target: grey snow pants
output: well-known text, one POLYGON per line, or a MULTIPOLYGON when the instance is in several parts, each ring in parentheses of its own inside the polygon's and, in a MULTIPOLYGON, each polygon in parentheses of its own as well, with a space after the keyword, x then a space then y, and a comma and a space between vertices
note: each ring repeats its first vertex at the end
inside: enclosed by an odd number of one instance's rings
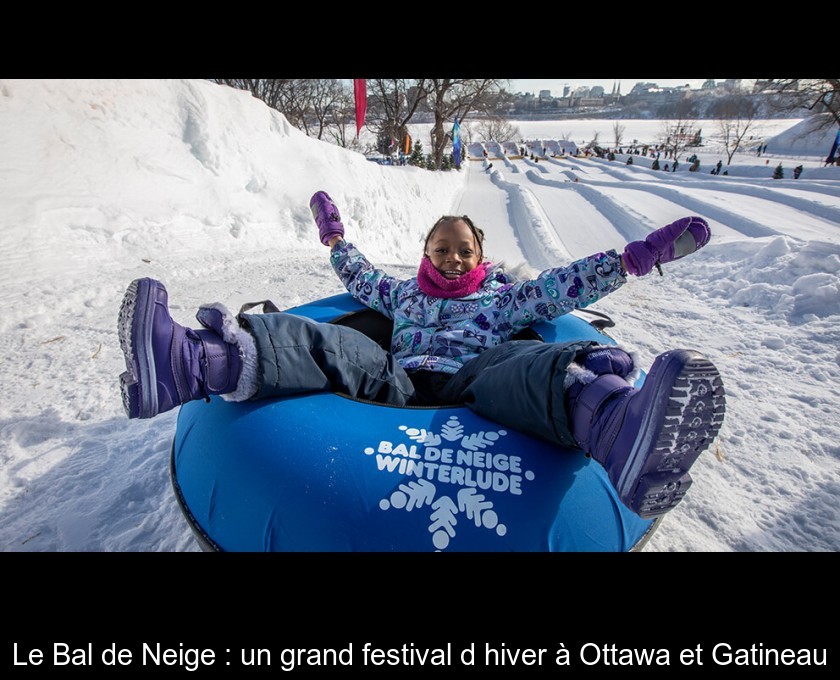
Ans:
MULTIPOLYGON (((355 329, 280 312, 267 314, 239 314, 240 324, 253 335, 256 343, 260 386, 254 400, 318 391, 340 392, 352 397, 400 406, 427 405, 418 401, 412 378, 391 355, 374 341, 355 329)), ((597 342, 546 343, 536 340, 514 340, 489 349, 470 361, 447 381, 440 391, 436 403, 442 405, 463 404, 482 417, 535 437, 569 448, 579 448, 570 432, 564 399, 566 370, 578 352, 597 342)))

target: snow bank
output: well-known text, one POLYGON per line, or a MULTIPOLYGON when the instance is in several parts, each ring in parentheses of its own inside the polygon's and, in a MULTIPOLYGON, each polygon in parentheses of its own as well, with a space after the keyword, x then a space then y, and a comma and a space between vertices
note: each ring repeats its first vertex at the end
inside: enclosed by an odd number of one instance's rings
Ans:
POLYGON ((784 236, 732 242, 720 246, 708 245, 709 254, 699 253, 695 263, 697 270, 703 269, 703 261, 713 257, 715 263, 704 273, 707 281, 713 281, 707 292, 709 296, 723 298, 731 306, 751 307, 763 311, 769 319, 776 319, 795 324, 840 314, 840 245, 821 241, 803 241, 784 236))

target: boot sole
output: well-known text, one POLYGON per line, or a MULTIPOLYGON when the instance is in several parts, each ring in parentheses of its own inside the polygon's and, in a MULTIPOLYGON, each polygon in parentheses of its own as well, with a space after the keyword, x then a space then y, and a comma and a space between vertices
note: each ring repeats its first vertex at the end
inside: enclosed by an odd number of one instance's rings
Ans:
POLYGON ((660 357, 661 365, 655 372, 654 393, 664 395, 652 403, 645 416, 633 447, 616 485, 620 497, 642 518, 654 518, 670 511, 682 500, 692 482, 688 471, 702 452, 706 450, 718 435, 725 413, 725 393, 721 376, 713 364, 699 353, 687 350, 675 350, 660 357))
POLYGON ((158 414, 158 395, 154 387, 157 382, 156 370, 151 356, 152 338, 152 319, 154 311, 152 296, 153 282, 149 279, 137 279, 130 284, 125 294, 120 308, 118 325, 120 345, 124 354, 127 370, 119 376, 123 406, 129 418, 150 418, 158 414))

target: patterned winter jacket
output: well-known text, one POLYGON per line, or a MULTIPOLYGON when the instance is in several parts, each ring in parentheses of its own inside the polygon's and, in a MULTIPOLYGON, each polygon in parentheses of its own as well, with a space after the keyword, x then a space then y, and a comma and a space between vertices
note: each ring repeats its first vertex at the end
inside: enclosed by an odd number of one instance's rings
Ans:
POLYGON ((564 267, 546 270, 532 280, 515 281, 500 267, 491 267, 477 293, 456 300, 429 296, 422 291, 415 277, 407 280, 397 279, 375 268, 353 244, 339 242, 330 254, 331 264, 344 285, 355 299, 394 321, 391 349, 393 355, 406 371, 427 370, 455 373, 468 361, 487 348, 501 344, 519 331, 541 321, 549 320, 590 304, 622 286, 627 280, 615 250, 582 258, 564 267))

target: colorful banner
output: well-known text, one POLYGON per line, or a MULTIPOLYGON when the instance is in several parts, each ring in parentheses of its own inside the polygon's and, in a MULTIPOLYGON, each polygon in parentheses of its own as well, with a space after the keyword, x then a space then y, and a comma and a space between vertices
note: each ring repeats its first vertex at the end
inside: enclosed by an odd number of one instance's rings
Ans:
POLYGON ((453 155, 456 169, 460 169, 461 153, 460 126, 456 117, 452 132, 453 140, 453 155))
POLYGON ((840 130, 838 130, 833 143, 831 150, 828 155, 825 162, 827 165, 835 162, 835 155, 840 144, 840 130))
POLYGON ((358 138, 361 128, 365 124, 366 108, 366 79, 354 79, 354 88, 355 108, 357 135, 358 138))

